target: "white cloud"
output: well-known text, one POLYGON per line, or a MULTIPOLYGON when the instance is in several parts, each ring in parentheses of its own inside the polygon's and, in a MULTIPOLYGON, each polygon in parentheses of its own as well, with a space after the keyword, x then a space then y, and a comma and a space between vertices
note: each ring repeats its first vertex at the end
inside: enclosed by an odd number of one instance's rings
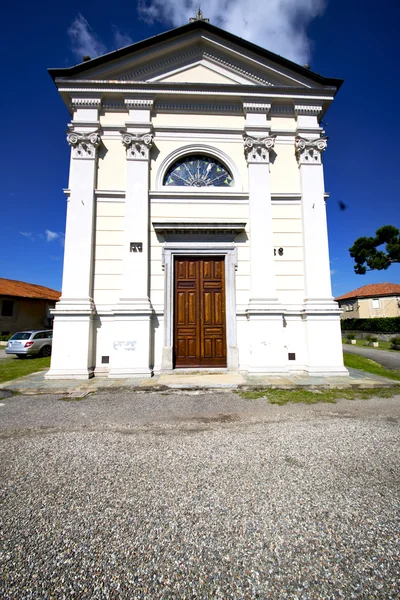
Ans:
POLYGON ((49 242, 53 241, 59 238, 60 236, 57 232, 53 232, 53 231, 47 229, 45 233, 46 233, 46 240, 49 242))
POLYGON ((29 232, 19 232, 22 236, 26 237, 32 241, 34 241, 35 238, 34 237, 33 233, 29 232))
POLYGON ((92 59, 107 52, 107 48, 97 37, 90 26, 87 20, 79 13, 68 29, 68 33, 71 43, 73 53, 81 60, 84 55, 89 55, 92 59))
MULTIPOLYGON (((209 18, 211 23, 282 56, 301 64, 309 62, 311 52, 310 41, 307 36, 307 27, 312 20, 323 13, 326 6, 327 0, 202 0, 201 7, 204 17, 209 18)), ((189 18, 196 15, 199 4, 199 0, 138 0, 138 10, 141 18, 150 23, 161 21, 177 26, 187 23, 189 18)))
POLYGON ((123 48, 121 47, 127 46, 133 43, 133 41, 129 34, 120 31, 119 28, 115 25, 112 26, 113 32, 113 36, 116 49, 117 48, 123 48))

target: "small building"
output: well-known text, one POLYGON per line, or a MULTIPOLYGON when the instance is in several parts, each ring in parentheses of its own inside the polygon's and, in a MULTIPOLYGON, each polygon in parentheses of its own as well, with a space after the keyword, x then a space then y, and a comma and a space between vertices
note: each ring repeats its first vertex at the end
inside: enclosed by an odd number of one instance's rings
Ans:
POLYGON ((400 284, 386 283, 381 283, 377 284, 370 284, 366 285, 340 296, 335 299, 342 311, 341 318, 344 319, 353 318, 400 317, 400 284))
POLYGON ((242 370, 254 374, 304 372, 314 375, 348 374, 343 365, 339 311, 331 290, 322 155, 328 145, 321 122, 343 81, 322 76, 210 24, 200 13, 186 25, 69 68, 50 69, 50 74, 72 116, 67 135, 71 152, 62 296, 55 309, 52 359, 47 378, 132 377, 186 368, 242 370))
POLYGON ((4 278, 0 278, 0 335, 10 335, 22 330, 51 328, 53 319, 50 310, 54 308, 61 295, 61 293, 53 289, 38 285, 4 278))

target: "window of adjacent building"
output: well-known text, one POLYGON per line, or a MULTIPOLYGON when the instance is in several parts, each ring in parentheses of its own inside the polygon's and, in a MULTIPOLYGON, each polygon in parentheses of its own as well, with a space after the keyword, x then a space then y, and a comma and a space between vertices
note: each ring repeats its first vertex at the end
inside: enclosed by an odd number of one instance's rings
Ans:
POLYGON ((2 303, 1 316, 6 317, 12 317, 13 313, 14 301, 10 300, 3 300, 2 303))
POLYGON ((380 299, 378 298, 376 299, 372 299, 372 308, 375 309, 379 309, 380 307, 380 299))
POLYGON ((346 311, 352 311, 354 308, 354 303, 347 303, 346 306, 346 311))
POLYGON ((233 185, 233 178, 225 166, 217 160, 211 157, 202 155, 190 155, 182 158, 175 162, 169 169, 165 176, 164 181, 164 186, 180 186, 203 187, 228 187, 233 185))

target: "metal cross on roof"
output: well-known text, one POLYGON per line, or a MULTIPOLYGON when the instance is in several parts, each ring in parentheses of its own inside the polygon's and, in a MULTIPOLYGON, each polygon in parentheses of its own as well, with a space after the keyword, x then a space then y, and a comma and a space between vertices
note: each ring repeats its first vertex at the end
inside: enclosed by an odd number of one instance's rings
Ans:
POLYGON ((209 19, 207 18, 203 18, 203 14, 200 8, 199 6, 199 8, 195 18, 190 18, 189 21, 191 23, 197 21, 209 22, 209 19))

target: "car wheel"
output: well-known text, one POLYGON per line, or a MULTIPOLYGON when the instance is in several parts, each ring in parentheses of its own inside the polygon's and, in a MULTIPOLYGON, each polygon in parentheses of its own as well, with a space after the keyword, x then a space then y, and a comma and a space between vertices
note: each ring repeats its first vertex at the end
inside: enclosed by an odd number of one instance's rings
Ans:
POLYGON ((47 345, 43 347, 42 347, 39 354, 40 357, 47 357, 51 355, 51 346, 47 345))

